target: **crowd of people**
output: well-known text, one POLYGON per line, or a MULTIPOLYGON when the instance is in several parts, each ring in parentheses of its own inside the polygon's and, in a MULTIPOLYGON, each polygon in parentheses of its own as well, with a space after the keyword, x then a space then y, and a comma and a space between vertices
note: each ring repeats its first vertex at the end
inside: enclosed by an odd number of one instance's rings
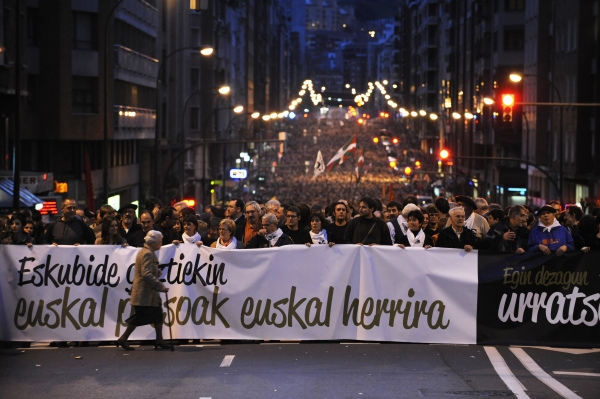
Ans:
POLYGON ((325 205, 302 202, 287 203, 274 199, 265 202, 245 201, 238 198, 231 199, 226 206, 207 206, 201 214, 183 202, 164 206, 155 198, 149 200, 143 210, 134 204, 126 204, 117 210, 109 205, 102 205, 95 214, 79 208, 74 199, 65 199, 62 204, 62 216, 55 221, 45 224, 27 208, 9 215, 0 234, 2 245, 111 245, 143 247, 149 231, 160 232, 161 244, 208 246, 223 249, 262 248, 295 244, 307 245, 324 244, 396 245, 402 248, 418 246, 459 248, 469 251, 473 249, 520 253, 531 251, 560 255, 566 252, 600 248, 600 209, 596 208, 586 215, 578 204, 562 206, 558 201, 552 201, 535 211, 529 207, 517 205, 503 209, 499 204, 488 204, 485 199, 460 196, 449 199, 439 196, 432 205, 420 206, 415 196, 408 195, 403 201, 391 201, 384 205, 382 201, 364 195, 356 202, 341 199, 325 205))

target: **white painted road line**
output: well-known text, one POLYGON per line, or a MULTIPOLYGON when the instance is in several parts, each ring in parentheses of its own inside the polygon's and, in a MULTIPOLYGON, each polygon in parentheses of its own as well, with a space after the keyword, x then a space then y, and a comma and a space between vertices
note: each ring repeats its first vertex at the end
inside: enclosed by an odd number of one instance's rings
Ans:
POLYGON ((553 378, 547 373, 521 348, 510 348, 511 351, 528 370, 532 374, 541 381, 564 398, 572 399, 581 398, 581 397, 553 378))
POLYGON ((232 363, 234 358, 235 358, 235 355, 226 355, 222 361, 220 365, 220 367, 230 367, 231 363, 232 363))
POLYGON ((529 398, 529 396, 525 393, 526 389, 523 385, 512 372, 496 348, 486 346, 484 349, 492 365, 499 376, 510 390, 515 394, 517 398, 529 398))
POLYGON ((600 377, 600 373, 577 372, 558 371, 553 371, 554 374, 563 375, 583 376, 590 377, 600 377))

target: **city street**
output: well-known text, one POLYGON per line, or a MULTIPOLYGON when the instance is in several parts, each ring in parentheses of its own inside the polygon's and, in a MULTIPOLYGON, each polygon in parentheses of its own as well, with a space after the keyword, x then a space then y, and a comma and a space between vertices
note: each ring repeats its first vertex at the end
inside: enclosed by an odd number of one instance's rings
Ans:
POLYGON ((0 384, 3 398, 220 398, 438 398, 505 397, 532 398, 597 398, 600 387, 600 349, 575 349, 386 343, 334 342, 323 343, 265 342, 221 344, 217 342, 190 343, 185 345, 177 345, 174 352, 153 349, 149 344, 136 347, 136 351, 124 351, 113 346, 63 347, 58 348, 45 345, 0 350, 0 384))

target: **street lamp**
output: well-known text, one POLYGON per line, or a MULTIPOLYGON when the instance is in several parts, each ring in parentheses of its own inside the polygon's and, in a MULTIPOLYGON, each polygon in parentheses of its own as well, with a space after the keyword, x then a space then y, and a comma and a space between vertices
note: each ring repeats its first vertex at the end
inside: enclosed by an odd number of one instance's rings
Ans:
POLYGON ((160 86, 162 73, 168 59, 175 54, 187 50, 193 50, 197 51, 204 56, 209 56, 214 52, 211 46, 205 46, 197 47, 196 45, 191 47, 183 47, 175 50, 170 53, 161 61, 156 78, 156 98, 155 131, 154 154, 154 158, 152 176, 152 190, 156 193, 158 189, 158 174, 159 144, 160 140, 159 129, 159 119, 160 111, 159 113, 160 95, 160 86))
MULTIPOLYGON (((559 116, 559 194, 559 199, 562 205, 564 205, 563 198, 564 188, 563 159, 564 150, 563 143, 563 108, 561 105, 559 116)), ((562 101, 560 92, 554 83, 550 80, 540 75, 534 74, 519 74, 513 73, 509 75, 510 80, 514 82, 520 82, 525 77, 535 77, 543 80, 549 84, 557 95, 559 105, 562 104, 562 101)))

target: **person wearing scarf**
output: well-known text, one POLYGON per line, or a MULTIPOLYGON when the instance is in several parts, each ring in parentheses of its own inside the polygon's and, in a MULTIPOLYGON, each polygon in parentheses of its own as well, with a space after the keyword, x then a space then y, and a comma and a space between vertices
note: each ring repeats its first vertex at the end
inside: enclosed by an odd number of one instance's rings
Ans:
POLYGON ((236 225, 234 221, 230 219, 223 219, 219 224, 218 233, 219 231, 219 237, 211 245, 212 248, 217 248, 227 250, 240 249, 244 248, 242 241, 238 241, 235 236, 236 229, 236 225))
POLYGON ((399 238, 399 243, 397 244, 400 248, 405 249, 405 247, 422 247, 427 249, 433 246, 433 239, 425 234, 422 228, 424 217, 423 213, 418 209, 409 212, 406 218, 408 225, 407 233, 399 238))
POLYGON ((548 205, 544 205, 538 210, 539 224, 530 232, 527 247, 528 252, 533 252, 540 251, 545 255, 550 255, 554 250, 557 256, 562 256, 566 251, 575 251, 574 241, 568 229, 561 225, 555 217, 555 209, 548 205))
POLYGON ((179 243, 188 244, 194 244, 199 247, 203 245, 200 234, 198 232, 198 221, 196 215, 186 215, 183 221, 183 231, 179 239, 179 243))
POLYGON ((269 213, 262 217, 262 229, 260 229, 258 234, 251 239, 246 246, 246 248, 264 248, 277 247, 294 244, 293 240, 278 227, 278 221, 276 215, 269 213))
MULTIPOLYGON (((325 220, 320 213, 314 213, 310 215, 309 221, 311 230, 309 232, 312 241, 312 244, 326 244, 330 247, 334 245, 334 242, 329 242, 327 232, 323 227, 325 220)), ((310 247, 311 243, 306 243, 306 246, 310 247)))

